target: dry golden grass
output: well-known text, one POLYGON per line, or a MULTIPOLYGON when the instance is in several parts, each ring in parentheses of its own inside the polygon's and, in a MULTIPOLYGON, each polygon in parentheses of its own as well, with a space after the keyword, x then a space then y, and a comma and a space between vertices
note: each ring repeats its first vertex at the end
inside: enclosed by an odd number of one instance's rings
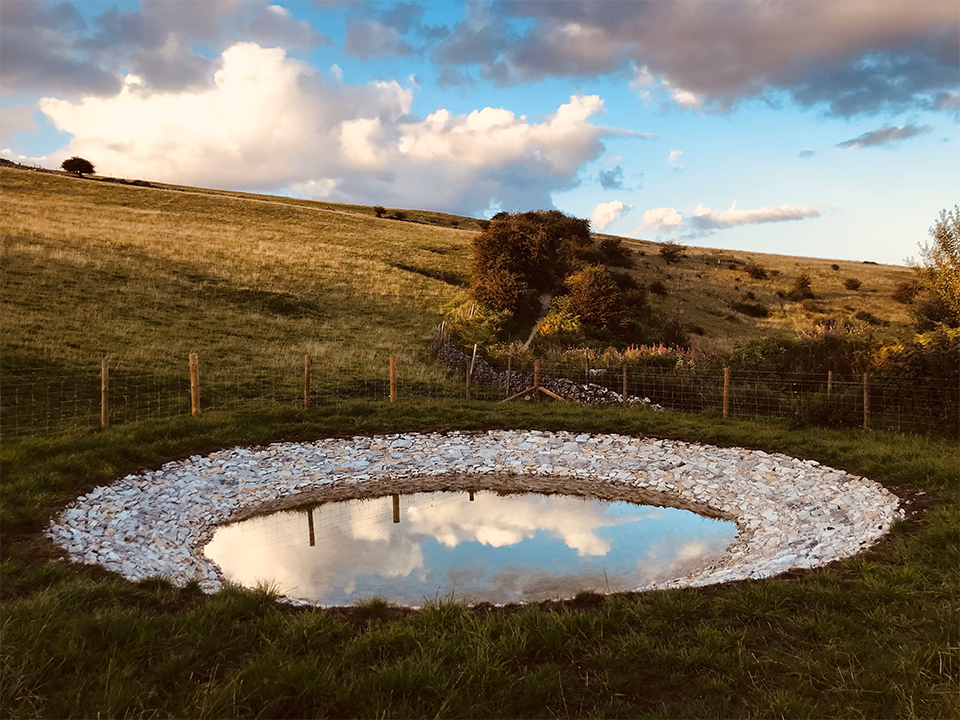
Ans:
POLYGON ((316 207, 281 199, 132 187, 4 168, 2 172, 3 357, 30 365, 86 366, 106 354, 143 366, 182 361, 189 352, 201 352, 231 366, 267 365, 313 352, 344 366, 385 366, 390 352, 403 356, 408 365, 424 363, 426 341, 445 312, 466 299, 464 287, 425 276, 456 277, 469 263, 469 232, 316 207))
MULTIPOLYGON (((319 358, 314 366, 319 374, 349 371, 366 378, 385 374, 388 354, 398 354, 409 377, 434 378, 441 374, 426 352, 427 340, 444 314, 467 299, 472 237, 479 226, 475 219, 415 210, 406 211, 409 222, 376 218, 371 207, 170 186, 143 188, 57 174, 2 168, 2 349, 5 365, 70 368, 96 366, 103 354, 155 373, 197 351, 218 368, 244 373, 253 367, 295 367, 306 353, 319 358)), ((860 324, 880 337, 891 337, 908 330, 908 308, 890 298, 895 284, 912 276, 908 268, 847 262, 814 259, 690 248, 681 263, 667 266, 653 242, 626 239, 637 264, 632 272, 645 286, 658 279, 668 287, 667 296, 649 294, 650 302, 659 313, 704 328, 693 340, 708 349, 727 349, 739 340, 808 328, 827 317, 860 324), (800 272, 809 274, 816 297, 811 308, 780 298, 800 272), (744 299, 749 291, 772 312, 762 321, 734 312, 729 303, 744 299), (753 280, 741 267, 751 259, 768 270, 767 280, 753 280), (854 318, 862 310, 890 323, 871 327, 854 318), (844 288, 848 277, 863 282, 858 292, 844 288)))
POLYGON ((914 270, 906 267, 847 261, 689 247, 680 263, 668 265, 659 254, 660 244, 643 240, 624 239, 624 244, 634 251, 634 269, 630 272, 647 287, 658 279, 667 287, 667 295, 648 294, 649 303, 666 317, 702 327, 705 335, 692 337, 704 349, 728 350, 737 342, 764 335, 785 335, 800 331, 809 331, 829 318, 848 324, 882 339, 892 339, 911 332, 910 307, 897 302, 891 297, 897 284, 912 279, 914 270), (809 275, 815 299, 805 305, 777 295, 788 293, 799 274, 809 275), (770 310, 767 318, 757 319, 737 312, 729 305, 735 302, 762 303, 770 310), (754 279, 743 268, 752 261, 767 271, 767 279, 754 279), (856 317, 861 312, 869 313, 887 325, 874 325, 856 317), (851 277, 863 283, 856 292, 845 287, 845 281, 851 277))

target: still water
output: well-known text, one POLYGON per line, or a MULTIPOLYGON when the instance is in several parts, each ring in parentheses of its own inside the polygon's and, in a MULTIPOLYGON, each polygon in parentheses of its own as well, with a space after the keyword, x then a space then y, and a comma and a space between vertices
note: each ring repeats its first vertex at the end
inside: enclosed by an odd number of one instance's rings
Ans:
POLYGON ((219 528, 204 553, 220 566, 229 581, 251 587, 266 581, 287 595, 325 605, 346 605, 378 595, 400 605, 422 606, 425 599, 450 597, 470 603, 485 601, 500 603, 568 598, 583 590, 613 592, 686 575, 722 557, 737 531, 733 522, 710 519, 688 511, 564 495, 521 494, 505 495, 481 491, 416 493, 330 503, 253 518, 219 528))

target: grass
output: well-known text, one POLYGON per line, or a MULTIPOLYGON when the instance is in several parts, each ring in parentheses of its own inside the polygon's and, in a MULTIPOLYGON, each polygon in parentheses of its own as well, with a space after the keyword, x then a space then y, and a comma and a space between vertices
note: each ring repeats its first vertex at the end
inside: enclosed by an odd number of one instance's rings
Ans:
POLYGON ((56 438, 5 441, 2 450, 2 681, 0 711, 4 717, 147 716, 212 717, 448 717, 705 717, 953 717, 957 715, 960 644, 956 619, 960 565, 956 446, 948 441, 875 432, 809 430, 792 432, 776 422, 722 422, 696 415, 555 405, 494 407, 461 403, 355 403, 254 415, 223 413, 56 438), (268 589, 231 588, 212 597, 156 579, 133 584, 96 568, 64 563, 39 533, 52 512, 80 493, 132 470, 234 444, 404 430, 486 429, 528 427, 656 435, 785 452, 874 477, 923 508, 871 551, 824 568, 761 581, 709 588, 606 597, 583 593, 568 603, 469 609, 445 599, 418 613, 373 598, 353 609, 297 610, 278 602, 268 589))
MULTIPOLYGON (((850 430, 791 430, 778 421, 721 421, 714 416, 545 404, 498 405, 405 400, 398 403, 347 400, 300 410, 269 405, 140 423, 135 415, 102 432, 82 429, 24 439, 4 437, 0 452, 0 717, 350 717, 475 716, 498 717, 957 717, 960 669, 957 450, 949 439, 850 430), (95 567, 70 564, 42 535, 50 516, 78 495, 133 471, 228 446, 368 433, 495 428, 541 428, 652 435, 791 453, 878 479, 919 510, 869 553, 818 570, 722 587, 606 597, 583 593, 569 603, 470 609, 443 599, 416 613, 373 598, 355 608, 299 610, 278 602, 269 589, 228 589, 211 597, 155 578, 135 584, 95 567)), ((405 380, 443 383, 446 377, 427 353, 426 342, 444 313, 468 299, 463 284, 476 220, 407 210, 408 222, 375 218, 372 208, 190 188, 140 188, 3 167, 0 263, 4 400, 18 389, 9 379, 57 378, 60 399, 80 406, 96 394, 100 357, 108 354, 117 391, 136 373, 153 373, 159 403, 183 393, 187 353, 200 352, 204 388, 231 383, 257 389, 279 374, 293 374, 309 352, 318 387, 346 376, 361 385, 385 378, 388 354, 398 354, 405 380)), ((801 272, 811 276, 817 305, 833 315, 868 310, 892 323, 874 330, 891 337, 905 328, 906 309, 887 298, 908 269, 795 258, 691 249, 680 263, 662 267, 656 244, 638 240, 636 276, 645 283, 662 279, 669 293, 651 300, 669 316, 704 326, 707 347, 783 330, 815 318, 806 310, 771 300, 801 272), (748 290, 776 310, 768 319, 729 318, 729 303, 748 290), (750 277, 740 265, 750 259, 767 269, 767 279, 750 277), (863 281, 856 294, 842 287, 849 276, 863 281)))

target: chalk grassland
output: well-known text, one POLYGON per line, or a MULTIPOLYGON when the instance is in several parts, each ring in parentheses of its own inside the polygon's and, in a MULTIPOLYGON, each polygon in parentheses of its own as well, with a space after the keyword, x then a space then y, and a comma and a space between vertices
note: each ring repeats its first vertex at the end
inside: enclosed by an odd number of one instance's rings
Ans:
POLYGON ((788 431, 778 422, 719 421, 701 416, 556 404, 377 403, 368 401, 262 413, 211 413, 202 418, 116 427, 103 432, 2 443, 3 477, 0 648, 0 717, 508 717, 956 718, 960 713, 960 632, 955 614, 960 603, 960 521, 956 489, 958 466, 955 444, 948 440, 849 430, 788 431), (441 597, 417 614, 373 598, 353 608, 323 611, 293 610, 264 591, 231 589, 206 597, 194 586, 178 589, 159 579, 132 584, 95 567, 65 563, 40 534, 50 514, 83 492, 143 467, 236 444, 410 430, 480 429, 527 427, 666 436, 717 444, 755 447, 814 459, 877 479, 910 502, 910 518, 870 551, 826 568, 719 587, 605 597, 586 591, 569 603, 469 609, 441 597))
POLYGON ((161 372, 163 367, 181 367, 190 352, 199 352, 204 366, 251 374, 259 369, 300 364, 304 354, 312 354, 318 380, 336 367, 348 372, 385 372, 388 354, 402 356, 406 372, 441 380, 440 370, 426 357, 427 340, 445 312, 466 300, 469 232, 376 218, 371 215, 235 196, 122 186, 62 176, 4 169, 2 173, 3 362, 55 371, 89 365, 105 354, 134 367, 161 372))
MULTIPOLYGON (((199 352, 204 373, 293 373, 305 354, 312 354, 317 384, 334 374, 373 378, 385 377, 388 354, 398 354, 407 380, 442 383, 443 375, 427 355, 426 342, 445 312, 468 300, 471 240, 478 227, 477 220, 424 211, 406 210, 409 222, 376 218, 372 208, 213 190, 133 187, 55 174, 4 168, 0 171, 2 190, 2 351, 5 363, 57 373, 82 366, 95 372, 103 354, 134 369, 181 373, 188 353, 199 352)), ((840 271, 831 270, 832 261, 690 248, 680 264, 666 266, 653 242, 628 240, 635 253, 634 275, 645 284, 662 281, 667 295, 647 294, 654 309, 704 330, 691 341, 708 349, 728 349, 738 340, 807 328, 828 317, 860 323, 867 331, 889 339, 907 330, 908 308, 891 300, 894 285, 911 277, 909 268, 838 261, 840 271), (817 299, 806 307, 778 298, 801 272, 811 276, 817 299), (769 319, 750 318, 730 308, 748 292, 771 309, 769 319), (751 259, 769 271, 766 280, 752 280, 741 267, 751 259), (853 317, 863 310, 890 324, 869 326, 853 317), (848 277, 862 281, 856 292, 843 287, 848 277)))

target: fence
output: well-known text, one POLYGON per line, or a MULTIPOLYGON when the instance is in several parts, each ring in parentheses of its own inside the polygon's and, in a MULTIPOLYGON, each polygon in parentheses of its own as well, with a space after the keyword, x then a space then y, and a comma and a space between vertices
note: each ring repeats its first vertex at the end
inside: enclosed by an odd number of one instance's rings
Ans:
POLYGON ((81 369, 40 370, 33 368, 3 367, 0 371, 0 434, 4 437, 51 434, 74 428, 95 428, 223 410, 255 410, 270 407, 302 408, 356 399, 404 402, 426 399, 494 403, 520 393, 514 402, 533 401, 537 393, 521 393, 536 385, 566 398, 594 404, 640 406, 734 418, 777 417, 798 426, 856 427, 957 436, 960 432, 960 388, 955 380, 930 378, 893 381, 862 376, 846 377, 823 373, 774 373, 720 370, 706 372, 625 365, 598 367, 586 358, 540 363, 538 382, 532 361, 509 360, 492 365, 469 354, 443 373, 406 372, 403 357, 383 356, 382 371, 320 367, 309 357, 288 358, 267 368, 232 366, 195 356, 152 372, 115 360, 96 361, 81 369))

